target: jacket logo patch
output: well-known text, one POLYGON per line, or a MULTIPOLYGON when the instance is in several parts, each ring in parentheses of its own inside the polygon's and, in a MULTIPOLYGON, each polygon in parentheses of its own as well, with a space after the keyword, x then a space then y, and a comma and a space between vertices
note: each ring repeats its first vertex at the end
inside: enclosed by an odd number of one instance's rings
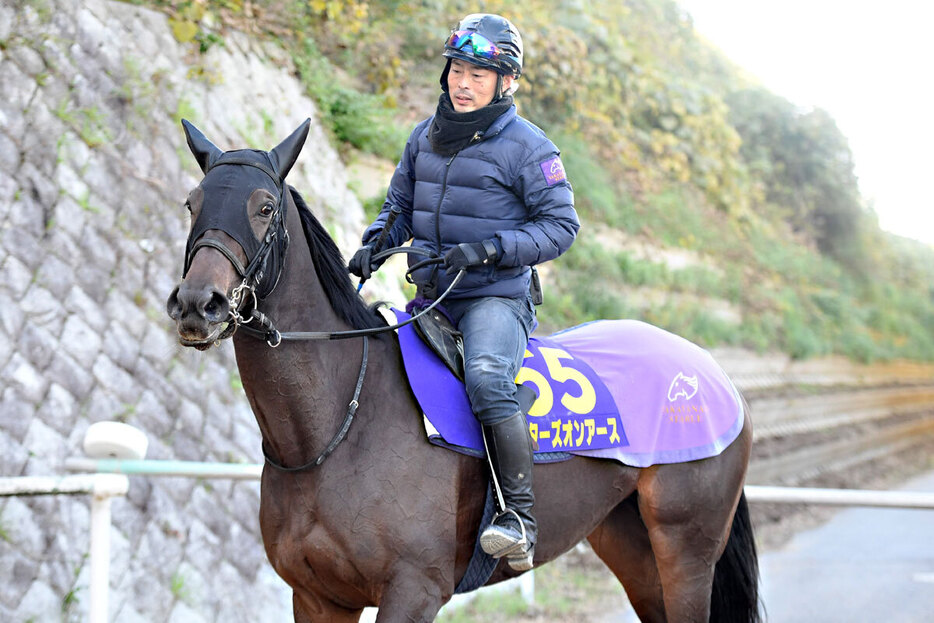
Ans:
POLYGON ((554 185, 566 180, 566 174, 562 163, 559 157, 555 157, 540 163, 541 169, 545 177, 547 185, 550 186, 554 185))

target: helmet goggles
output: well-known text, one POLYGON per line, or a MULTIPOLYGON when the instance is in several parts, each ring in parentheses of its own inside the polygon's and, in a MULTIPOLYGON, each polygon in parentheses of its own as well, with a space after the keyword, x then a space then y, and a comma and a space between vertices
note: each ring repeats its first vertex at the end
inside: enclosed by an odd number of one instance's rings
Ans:
POLYGON ((469 30, 459 30, 452 33, 446 43, 446 47, 461 51, 466 45, 470 44, 474 56, 491 60, 497 60, 504 53, 496 44, 477 32, 469 30))

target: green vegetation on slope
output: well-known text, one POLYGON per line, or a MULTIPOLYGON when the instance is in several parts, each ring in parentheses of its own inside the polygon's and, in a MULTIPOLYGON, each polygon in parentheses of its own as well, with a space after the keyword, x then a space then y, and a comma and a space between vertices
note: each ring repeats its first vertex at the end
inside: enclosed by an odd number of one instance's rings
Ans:
MULTIPOLYGON (((900 357, 934 360, 934 250, 922 244, 885 234, 859 194, 847 140, 824 110, 802 110, 755 84, 695 34, 690 19, 673 0, 528 0, 521 4, 496 0, 484 3, 483 10, 505 14, 521 28, 526 46, 526 66, 517 100, 521 113, 545 129, 561 148, 583 223, 580 239, 566 256, 551 264, 540 319, 547 330, 597 318, 632 317, 644 319, 705 345, 733 344, 762 350, 779 349, 799 358, 836 352, 864 360, 900 357), (661 256, 671 249, 689 252, 695 261, 688 265, 668 265, 661 256), (656 250, 637 255, 632 245, 656 250)), ((411 124, 433 111, 441 68, 440 43, 459 17, 477 7, 459 0, 410 3, 391 0, 321 0, 241 4, 241 0, 156 2, 171 14, 177 35, 201 47, 223 43, 222 23, 277 37, 290 52, 335 141, 391 159, 397 159, 411 124)))

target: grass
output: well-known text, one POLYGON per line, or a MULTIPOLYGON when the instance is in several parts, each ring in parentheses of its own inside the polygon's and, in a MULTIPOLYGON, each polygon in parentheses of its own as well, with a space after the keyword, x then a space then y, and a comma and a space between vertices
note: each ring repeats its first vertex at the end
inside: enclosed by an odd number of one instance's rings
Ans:
POLYGON ((575 198, 575 207, 584 220, 603 222, 613 227, 634 231, 637 222, 631 218, 634 204, 632 199, 611 177, 609 173, 591 154, 588 146, 581 137, 569 134, 555 134, 554 141, 561 151, 561 157, 569 178, 573 183, 575 198))
POLYGON ((107 118, 102 111, 94 106, 75 110, 71 108, 69 99, 65 97, 52 112, 58 118, 73 128, 84 142, 90 147, 94 148, 112 141, 113 137, 105 124, 107 118))
POLYGON ((186 119, 190 121, 195 121, 196 116, 196 112, 193 105, 190 100, 181 95, 178 99, 175 112, 172 116, 176 126, 180 125, 182 119, 186 119))
POLYGON ((515 589, 502 593, 480 595, 465 606, 451 611, 437 618, 438 623, 472 623, 478 621, 502 620, 511 617, 516 617, 526 612, 527 606, 521 595, 515 589))
POLYGON ((83 196, 75 198, 76 201, 83 211, 95 214, 99 214, 102 210, 98 207, 93 205, 90 200, 91 193, 89 189, 83 196))
POLYGON ((0 540, 9 543, 13 543, 13 542, 9 527, 4 521, 3 518, 2 513, 0 513, 0 540))
POLYGON ((358 149, 395 161, 400 157, 409 132, 408 128, 394 120, 394 111, 386 105, 386 99, 381 96, 362 92, 341 82, 337 70, 321 52, 312 38, 304 38, 293 46, 293 58, 308 94, 317 104, 324 124, 339 142, 350 144, 358 149))
POLYGON ((185 602, 189 602, 191 598, 190 590, 187 585, 185 577, 178 570, 171 576, 170 583, 170 591, 175 599, 185 602))
POLYGON ((67 614, 70 610, 80 602, 78 594, 82 589, 84 587, 75 587, 66 593, 62 600, 61 610, 63 614, 67 614))

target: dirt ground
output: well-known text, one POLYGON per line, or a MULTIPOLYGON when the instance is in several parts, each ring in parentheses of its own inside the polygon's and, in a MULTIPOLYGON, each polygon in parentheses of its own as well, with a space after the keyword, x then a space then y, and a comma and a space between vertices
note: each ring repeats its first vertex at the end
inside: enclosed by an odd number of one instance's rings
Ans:
MULTIPOLYGON (((486 623, 490 620, 529 623, 567 623, 598 622, 615 612, 621 612, 626 606, 625 595, 615 578, 599 560, 585 542, 555 561, 536 570, 535 583, 535 605, 527 607, 517 592, 480 596, 467 605, 438 619, 443 623, 486 623)), ((841 474, 826 474, 800 485, 810 487, 888 489, 898 485, 916 475, 934 468, 934 439, 904 452, 852 468, 841 474)), ((760 553, 778 549, 797 533, 816 527, 830 519, 841 508, 800 505, 755 503, 749 505, 760 553)))

